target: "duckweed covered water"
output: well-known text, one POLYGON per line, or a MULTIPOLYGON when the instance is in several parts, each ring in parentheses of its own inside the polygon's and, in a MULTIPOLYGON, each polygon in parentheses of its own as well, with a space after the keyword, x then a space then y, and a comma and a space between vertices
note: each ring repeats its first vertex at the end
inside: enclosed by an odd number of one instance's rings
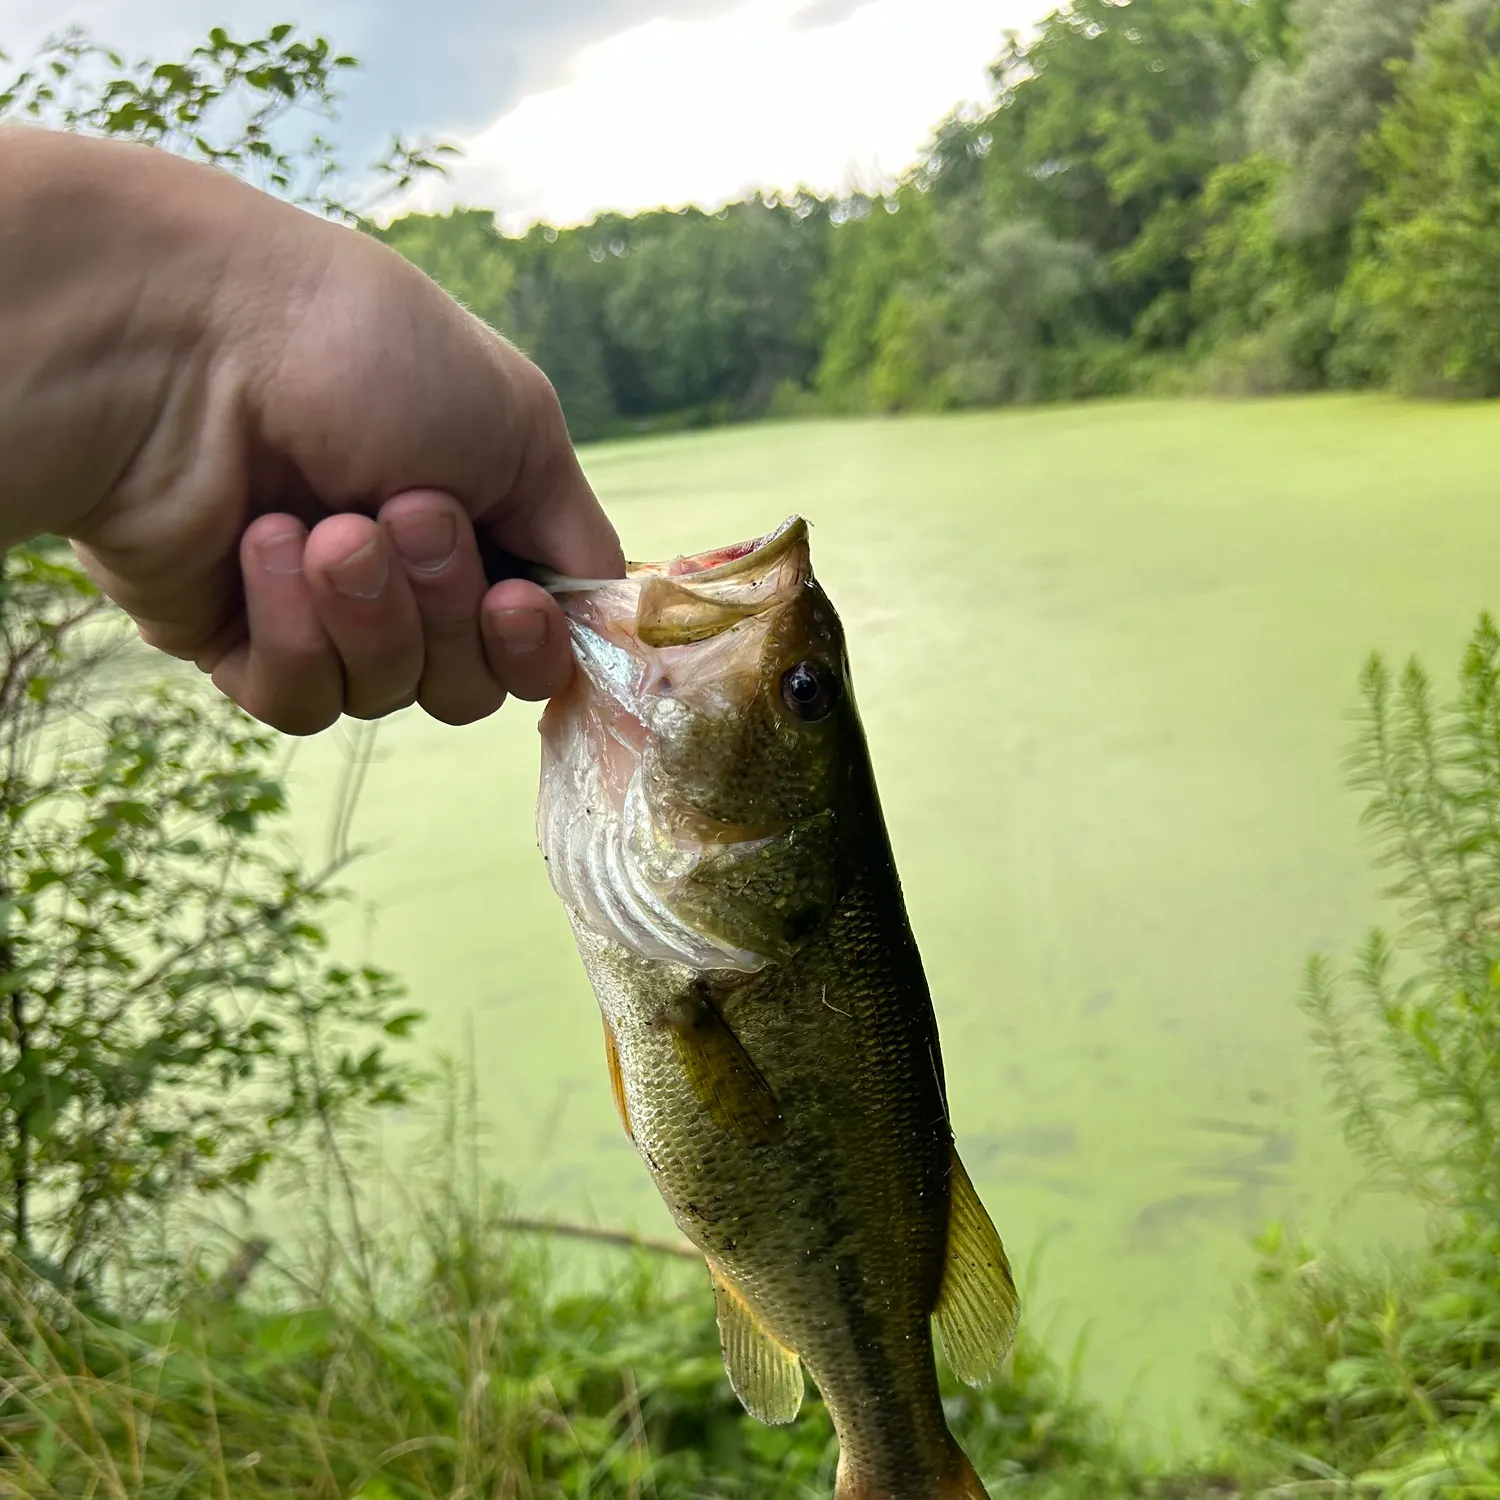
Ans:
MULTIPOLYGON (((633 556, 658 557, 763 533, 795 510, 814 522, 814 562, 842 615, 887 817, 943 1032, 951 1107, 963 1155, 1019 1266, 1041 1264, 1026 1314, 1062 1355, 1087 1331, 1086 1387, 1155 1428, 1193 1432, 1215 1338, 1228 1337, 1251 1234, 1271 1216, 1355 1244, 1411 1233, 1404 1207, 1359 1193, 1355 1168, 1330 1125, 1294 996, 1310 949, 1345 950, 1381 910, 1341 768, 1357 671, 1371 647, 1450 663, 1478 611, 1500 597, 1499 410, 1321 397, 1254 404, 1128 403, 953 417, 758 426, 585 449, 585 463, 633 556)), ((614 1117, 596 1008, 533 842, 537 710, 519 704, 488 723, 452 731, 411 713, 380 728, 357 825, 373 852, 350 875, 366 904, 338 935, 348 952, 398 969, 429 1016, 424 1045, 473 1057, 493 1132, 489 1151, 525 1209, 670 1233, 669 1221, 614 1117)), ((346 735, 338 729, 299 750, 292 775, 309 844, 321 837, 346 735)))

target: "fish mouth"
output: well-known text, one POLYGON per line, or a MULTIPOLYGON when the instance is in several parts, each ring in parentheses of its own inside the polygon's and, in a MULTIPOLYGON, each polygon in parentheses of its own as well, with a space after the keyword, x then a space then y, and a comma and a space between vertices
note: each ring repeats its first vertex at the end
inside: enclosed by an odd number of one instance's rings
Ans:
POLYGON ((759 970, 770 960, 703 933, 675 913, 671 894, 705 856, 750 857, 781 829, 724 824, 678 801, 647 794, 653 742, 687 714, 735 714, 759 688, 761 654, 775 607, 794 597, 810 577, 807 522, 795 515, 764 537, 658 562, 630 564, 623 580, 552 579, 548 584, 566 617, 579 670, 571 688, 550 703, 542 719, 544 754, 538 832, 551 880, 576 922, 643 955, 705 969, 759 970))
MULTIPOLYGON (((792 515, 771 533, 750 540, 658 562, 627 562, 626 582, 649 578, 692 579, 694 585, 751 583, 764 577, 772 567, 800 548, 805 557, 809 526, 803 517, 792 515)), ((566 606, 566 595, 617 587, 620 579, 586 579, 539 571, 536 580, 566 606)))
POLYGON ((772 532, 759 538, 665 561, 628 564, 625 578, 602 581, 556 580, 551 586, 566 619, 582 679, 644 733, 653 714, 672 697, 701 711, 723 713, 757 688, 759 664, 757 622, 798 593, 811 576, 807 522, 794 515, 772 532))

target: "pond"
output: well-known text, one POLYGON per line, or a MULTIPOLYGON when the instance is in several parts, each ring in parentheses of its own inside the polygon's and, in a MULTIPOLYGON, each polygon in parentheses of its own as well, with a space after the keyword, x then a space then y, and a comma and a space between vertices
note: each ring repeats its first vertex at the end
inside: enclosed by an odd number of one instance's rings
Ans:
MULTIPOLYGON (((795 511, 813 522, 813 562, 843 617, 885 811, 937 1007, 959 1147, 1030 1289, 1026 1315, 1065 1359, 1084 1335, 1083 1382, 1115 1411, 1164 1432, 1193 1435, 1216 1341, 1232 1339, 1235 1292, 1252 1262, 1251 1236, 1272 1217, 1353 1248, 1413 1232, 1410 1210, 1359 1191, 1359 1170, 1340 1142, 1295 1002, 1304 958, 1318 948, 1344 954, 1382 910, 1342 768, 1357 673, 1370 649, 1422 654, 1441 685, 1452 677, 1466 630, 1500 591, 1500 513, 1494 481, 1500 410, 1325 397, 1260 403, 1132 402, 993 414, 755 426, 586 448, 585 464, 633 556, 671 555, 761 534, 795 511)), ((410 713, 379 728, 355 833, 371 850, 349 875, 361 903, 338 928, 341 948, 399 970, 428 1016, 423 1045, 473 1062, 494 1166, 524 1209, 663 1233, 671 1225, 613 1113, 596 1008, 533 842, 537 709, 517 704, 487 723, 455 731, 410 713)), ((311 844, 321 835, 348 735, 337 729, 300 748, 292 768, 299 824, 311 844)))

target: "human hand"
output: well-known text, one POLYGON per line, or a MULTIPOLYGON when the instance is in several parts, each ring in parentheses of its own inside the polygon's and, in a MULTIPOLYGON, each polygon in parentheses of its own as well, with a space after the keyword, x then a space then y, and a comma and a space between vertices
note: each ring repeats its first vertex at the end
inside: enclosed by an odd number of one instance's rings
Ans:
MULTIPOLYGON (((67 323, 69 274, 88 276, 91 261, 78 246, 103 228, 111 275, 94 274, 93 297, 124 281, 116 390, 97 360, 88 380, 45 410, 60 430, 30 466, 63 515, 27 507, 24 461, 19 509, 33 527, 70 535, 90 575, 132 616, 148 643, 197 663, 227 693, 259 719, 296 735, 322 729, 342 712, 371 719, 415 701, 445 722, 464 723, 494 711, 508 692, 532 700, 559 692, 573 672, 564 621, 546 592, 518 578, 487 587, 475 541, 476 526, 503 550, 567 573, 610 577, 624 567, 617 539, 583 476, 550 385, 536 368, 399 257, 363 234, 319 220, 230 179, 155 152, 34 132, 20 163, 24 203, 26 169, 77 180, 76 224, 51 227, 50 261, 31 280, 54 286, 67 323)), ((49 338, 45 319, 19 317, 30 346, 49 338)), ((52 328, 52 346, 80 343, 78 327, 52 328)))

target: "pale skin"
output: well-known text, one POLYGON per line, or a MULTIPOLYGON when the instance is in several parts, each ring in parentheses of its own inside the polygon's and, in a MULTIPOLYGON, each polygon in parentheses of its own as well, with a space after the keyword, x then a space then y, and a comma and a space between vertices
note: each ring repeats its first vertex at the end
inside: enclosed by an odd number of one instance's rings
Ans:
POLYGON ((0 128, 0 548, 48 531, 69 538, 95 582, 133 617, 146 642, 195 663, 254 717, 292 734, 316 733, 343 714, 372 719, 413 703, 452 725, 492 714, 508 695, 538 701, 566 687, 574 666, 561 613, 544 590, 516 578, 487 587, 473 533, 477 525, 503 550, 569 574, 602 578, 624 571, 619 543, 578 464, 553 390, 538 369, 399 257, 359 232, 319 220, 215 171, 145 148, 18 127, 0 128))

